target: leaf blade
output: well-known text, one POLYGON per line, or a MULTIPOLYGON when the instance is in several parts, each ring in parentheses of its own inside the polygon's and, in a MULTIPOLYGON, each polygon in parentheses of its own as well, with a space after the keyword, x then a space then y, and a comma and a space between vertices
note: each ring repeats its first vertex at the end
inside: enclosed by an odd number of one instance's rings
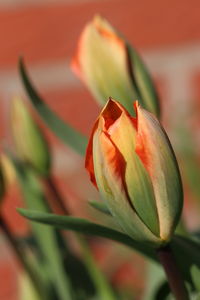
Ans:
POLYGON ((152 259, 156 260, 155 253, 154 249, 149 248, 134 240, 125 234, 115 230, 89 221, 84 219, 72 217, 60 216, 52 214, 41 213, 37 211, 30 211, 23 209, 18 209, 18 212, 23 216, 33 221, 40 222, 48 225, 52 225, 57 228, 70 230, 83 233, 87 235, 96 235, 100 237, 107 238, 115 241, 120 242, 142 253, 146 256, 152 259))
MULTIPOLYGON (((59 247, 57 241, 57 235, 56 231, 52 228, 46 228, 42 224, 32 223, 32 229, 42 254, 44 258, 43 269, 46 269, 48 272, 48 276, 49 282, 53 283, 61 300, 69 300, 73 299, 72 294, 71 283, 63 267, 63 263, 59 251, 59 247)), ((42 187, 38 179, 32 169, 26 168, 18 162, 13 159, 13 161, 18 177, 21 188, 26 205, 31 209, 37 209, 44 212, 48 212, 49 209, 42 190, 42 187)))
MULTIPOLYGON (((83 233, 89 235, 95 235, 101 237, 110 239, 121 243, 132 248, 148 258, 158 262, 156 255, 156 250, 134 240, 127 235, 118 231, 89 221, 84 219, 79 218, 62 216, 58 216, 53 214, 46 214, 35 211, 30 211, 22 209, 18 209, 19 213, 23 216, 33 221, 40 222, 46 224, 55 226, 57 228, 70 230, 83 233)), ((200 244, 191 239, 179 236, 174 236, 171 242, 171 247, 178 265, 183 274, 185 280, 192 282, 190 271, 192 265, 196 265, 200 268, 200 244)))
POLYGON ((71 126, 59 118, 48 106, 39 95, 31 82, 29 77, 24 63, 22 57, 19 61, 19 72, 25 89, 34 107, 48 127, 54 132, 54 134, 66 144, 76 151, 81 155, 84 155, 87 143, 87 138, 82 134, 76 130, 71 126))

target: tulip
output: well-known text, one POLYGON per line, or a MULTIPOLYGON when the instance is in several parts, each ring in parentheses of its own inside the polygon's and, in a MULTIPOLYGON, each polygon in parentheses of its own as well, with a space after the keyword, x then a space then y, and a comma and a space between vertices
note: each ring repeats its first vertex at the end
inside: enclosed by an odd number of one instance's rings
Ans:
POLYGON ((46 176, 48 175, 50 167, 50 155, 47 142, 40 129, 32 117, 28 109, 23 101, 16 97, 12 103, 11 112, 11 122, 12 132, 17 152, 19 156, 23 161, 28 163, 40 174, 46 176))
POLYGON ((106 99, 111 96, 116 99, 124 99, 120 101, 132 115, 133 112, 132 99, 138 99, 144 108, 157 115, 159 115, 159 107, 158 98, 150 76, 146 68, 138 54, 120 34, 104 19, 97 15, 91 22, 87 24, 82 33, 78 44, 78 48, 71 65, 72 69, 75 73, 86 85, 91 92, 101 105, 105 105, 106 99))
POLYGON ((105 201, 111 213, 123 230, 133 238, 138 240, 156 245, 167 243, 171 237, 179 220, 182 207, 183 197, 181 180, 179 171, 175 156, 168 138, 165 132, 156 117, 141 107, 137 101, 134 105, 136 117, 132 118, 125 108, 118 102, 110 99, 100 114, 94 126, 89 142, 86 155, 86 168, 89 172, 91 180, 98 189, 102 197, 105 201))
POLYGON ((5 184, 5 188, 8 189, 16 180, 16 172, 13 164, 8 154, 2 153, 0 156, 0 162, 2 167, 2 171, 5 184))

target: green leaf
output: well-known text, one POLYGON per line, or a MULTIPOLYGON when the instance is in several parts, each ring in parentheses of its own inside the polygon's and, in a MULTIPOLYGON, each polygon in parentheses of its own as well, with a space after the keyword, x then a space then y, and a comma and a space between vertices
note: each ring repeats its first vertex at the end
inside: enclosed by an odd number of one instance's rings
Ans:
MULTIPOLYGON (((57 228, 75 231, 78 232, 89 235, 94 235, 110 239, 119 242, 128 246, 139 252, 146 257, 157 261, 155 250, 143 243, 135 241, 127 235, 116 230, 97 224, 91 222, 87 220, 73 217, 59 216, 54 214, 40 213, 42 212, 23 210, 25 209, 19 209, 20 214, 31 220, 54 226, 57 228)), ((200 268, 200 244, 190 239, 183 237, 178 236, 174 236, 171 242, 171 247, 178 265, 185 279, 186 280, 192 282, 190 271, 191 265, 196 265, 200 268)))
POLYGON ((111 216, 111 214, 108 208, 105 204, 106 203, 94 201, 89 201, 89 203, 92 207, 101 212, 107 215, 111 216))
MULTIPOLYGON (((32 229, 44 259, 44 266, 43 264, 44 271, 46 270, 50 281, 55 287, 59 296, 63 300, 69 300, 73 299, 71 292, 72 291, 68 277, 64 269, 62 258, 60 254, 58 243, 57 234, 55 229, 47 227, 36 223, 32 225, 32 229)), ((38 179, 35 173, 32 169, 25 167, 17 161, 13 160, 14 165, 17 173, 20 184, 26 204, 30 209, 36 209, 45 212, 49 212, 49 209, 43 193, 41 184, 38 179)))
POLYGON ((54 134, 66 144, 76 151, 81 155, 84 155, 87 143, 87 138, 82 134, 66 123, 57 116, 48 106, 41 98, 31 82, 28 75, 22 57, 19 61, 19 70, 24 87, 33 105, 43 120, 47 125, 54 133, 54 134))
POLYGON ((132 76, 133 84, 137 87, 137 91, 139 95, 139 99, 138 99, 144 107, 144 108, 153 113, 159 118, 160 114, 159 100, 158 97, 154 84, 148 71, 146 67, 136 50, 132 48, 130 44, 127 41, 127 49, 130 59, 129 64, 130 62, 130 69, 132 72, 132 76))
POLYGON ((192 280, 190 272, 192 266, 195 265, 199 267, 200 267, 200 254, 199 256, 200 250, 200 244, 190 238, 191 239, 184 237, 178 236, 174 236, 171 243, 171 247, 178 265, 180 269, 181 269, 184 276, 185 280, 192 282, 192 280))
POLYGON ((200 268, 195 265, 194 264, 191 268, 191 274, 193 281, 193 283, 195 287, 196 291, 200 291, 200 268))
POLYGON ((53 214, 42 213, 37 211, 33 211, 22 209, 18 209, 19 213, 25 217, 31 220, 46 224, 55 226, 57 228, 70 230, 82 233, 88 235, 94 235, 110 239, 124 244, 135 249, 137 251, 150 258, 155 260, 156 258, 154 249, 147 247, 143 244, 134 240, 125 234, 110 228, 97 224, 96 224, 84 219, 72 217, 61 216, 53 214))
MULTIPOLYGON (((185 123, 180 125, 180 122, 178 122, 178 126, 174 129, 175 135, 179 137, 176 139, 178 142, 177 146, 177 150, 180 162, 181 165, 186 179, 191 191, 196 198, 200 200, 200 184, 199 186, 200 171, 198 157, 199 153, 198 152, 198 147, 194 137, 192 133, 192 129, 189 128, 186 122, 185 123)), ((188 112, 188 115, 184 116, 185 119, 189 119, 191 114, 192 114, 192 110, 188 112)))

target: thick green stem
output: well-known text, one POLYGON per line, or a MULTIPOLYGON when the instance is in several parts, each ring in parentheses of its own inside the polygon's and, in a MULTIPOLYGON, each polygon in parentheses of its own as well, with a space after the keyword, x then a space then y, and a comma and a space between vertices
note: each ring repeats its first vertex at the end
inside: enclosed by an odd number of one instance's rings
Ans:
POLYGON ((171 290, 174 295, 176 300, 189 300, 189 295, 183 280, 182 275, 178 267, 170 246, 171 245, 167 245, 167 246, 161 248, 157 250, 158 257, 165 271, 171 290))

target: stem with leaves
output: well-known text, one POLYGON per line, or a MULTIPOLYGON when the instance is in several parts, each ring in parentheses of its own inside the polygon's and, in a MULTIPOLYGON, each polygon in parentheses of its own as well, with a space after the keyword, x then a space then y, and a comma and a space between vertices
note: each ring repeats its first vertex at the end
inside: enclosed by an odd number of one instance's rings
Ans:
POLYGON ((174 295, 176 300, 189 300, 189 296, 180 271, 178 267, 175 259, 169 244, 163 247, 162 247, 157 250, 158 257, 165 271, 171 290, 174 295))

